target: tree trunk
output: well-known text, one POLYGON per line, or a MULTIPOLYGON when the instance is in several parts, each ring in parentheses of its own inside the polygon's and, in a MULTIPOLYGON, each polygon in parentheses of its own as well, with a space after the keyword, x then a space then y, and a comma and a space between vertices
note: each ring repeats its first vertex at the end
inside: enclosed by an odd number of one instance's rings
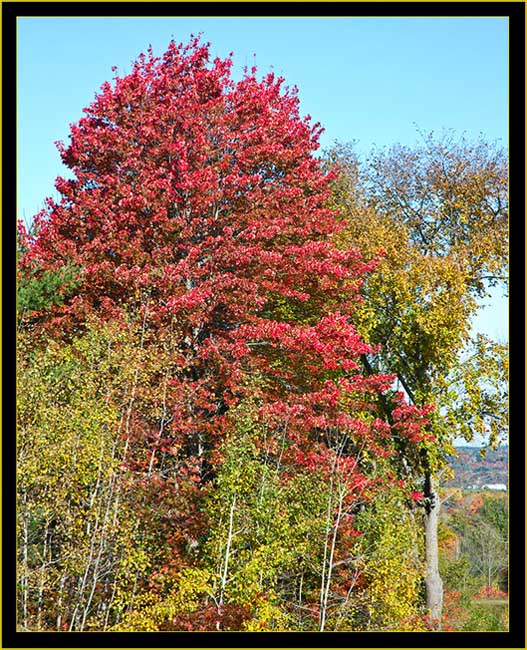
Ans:
POLYGON ((233 537, 233 520, 236 501, 236 495, 234 495, 230 510, 229 523, 229 528, 222 575, 220 593, 217 610, 218 618, 216 625, 217 630, 221 630, 221 617, 223 613, 223 604, 227 580, 231 545, 233 537))
POLYGON ((436 629, 440 629, 441 625, 443 592, 442 580, 439 572, 438 557, 438 530, 440 506, 440 502, 432 476, 429 473, 425 478, 425 497, 427 501, 425 516, 425 544, 426 574, 426 605, 429 612, 430 620, 436 629))

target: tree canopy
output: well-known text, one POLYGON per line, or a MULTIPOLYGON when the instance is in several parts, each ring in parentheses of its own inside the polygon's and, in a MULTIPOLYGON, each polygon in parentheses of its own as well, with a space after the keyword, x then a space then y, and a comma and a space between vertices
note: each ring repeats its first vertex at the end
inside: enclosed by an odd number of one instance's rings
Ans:
POLYGON ((489 426, 488 410, 499 404, 498 418, 506 418, 503 349, 481 340, 469 364, 457 365, 478 296, 504 273, 506 204, 503 158, 488 147, 427 142, 421 151, 402 150, 376 157, 365 176, 348 150, 333 151, 328 162, 316 156, 321 126, 301 116, 297 92, 271 73, 259 78, 253 67, 238 82, 231 78, 232 58, 210 60, 209 45, 194 37, 187 46, 171 42, 164 55, 141 54, 130 72, 105 83, 59 150, 72 178, 57 178, 58 200, 49 199, 29 232, 19 227, 18 464, 23 477, 18 486, 19 618, 21 629, 143 631, 180 630, 429 630, 421 586, 424 575, 423 507, 430 494, 419 489, 424 467, 430 478, 441 465, 460 411, 469 408, 475 428, 489 426), (488 381, 476 395, 473 378, 484 368, 488 381))

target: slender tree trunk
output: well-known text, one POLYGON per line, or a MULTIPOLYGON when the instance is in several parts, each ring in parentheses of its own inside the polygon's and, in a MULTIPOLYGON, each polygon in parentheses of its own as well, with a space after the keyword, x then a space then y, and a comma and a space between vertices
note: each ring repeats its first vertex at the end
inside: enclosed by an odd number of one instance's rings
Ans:
MULTIPOLYGON (((23 529, 24 533, 23 544, 23 566, 24 576, 22 580, 23 594, 23 626, 24 630, 28 630, 28 615, 29 593, 29 563, 28 559, 29 537, 29 516, 26 511, 23 522, 23 529)), ((27 495, 24 495, 24 506, 27 502, 27 495)))
POLYGON ((63 598, 66 579, 67 578, 66 569, 62 573, 60 581, 59 593, 57 603, 57 620, 56 625, 57 631, 61 631, 62 622, 63 618, 63 598))
POLYGON ((220 619, 223 613, 223 605, 226 585, 227 583, 228 570, 230 555, 230 551, 233 535, 233 523, 234 511, 236 503, 236 495, 234 495, 230 510, 229 521, 229 527, 227 543, 225 554, 221 583, 220 594, 218 602, 218 619, 216 625, 217 630, 221 630, 221 623, 220 619))
POLYGON ((118 584, 116 579, 114 579, 111 596, 109 602, 107 603, 107 607, 105 615, 103 630, 105 632, 108 628, 110 615, 112 611, 112 607, 117 590, 117 584, 118 584))
POLYGON ((324 599, 326 583, 327 559, 329 548, 329 539, 330 537, 332 520, 331 515, 333 504, 333 470, 330 479, 330 488, 328 498, 326 521, 326 529, 324 541, 324 552, 322 564, 321 585, 320 590, 319 613, 319 623, 320 621, 319 631, 323 631, 325 624, 325 608, 324 599))
POLYGON ((344 497, 344 492, 341 490, 339 497, 338 513, 337 514, 333 529, 331 545, 328 562, 326 585, 322 600, 323 606, 321 609, 320 631, 324 631, 327 617, 327 606, 332 575, 334 555, 336 544, 336 540, 341 519, 342 513, 342 508, 344 497))
POLYGON ((430 473, 425 478, 425 495, 427 502, 425 517, 425 548, 426 570, 426 605, 429 612, 430 619, 436 629, 440 629, 441 625, 443 594, 443 589, 442 580, 439 572, 438 533, 439 515, 441 503, 436 490, 434 479, 430 473))
POLYGON ((298 593, 298 629, 301 630, 302 628, 302 592, 304 576, 304 569, 302 569, 302 572, 300 577, 300 581, 298 593))
POLYGON ((46 575, 47 567, 48 544, 49 524, 49 520, 47 519, 44 531, 44 535, 42 559, 42 564, 40 570, 40 580, 38 594, 38 603, 37 616, 36 631, 42 631, 42 618, 44 603, 44 590, 45 590, 47 574, 46 575))

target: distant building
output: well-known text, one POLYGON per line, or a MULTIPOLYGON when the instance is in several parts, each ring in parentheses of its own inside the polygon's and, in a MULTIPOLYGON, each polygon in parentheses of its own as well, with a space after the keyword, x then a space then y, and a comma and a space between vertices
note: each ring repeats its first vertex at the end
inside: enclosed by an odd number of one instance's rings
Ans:
POLYGON ((503 491, 507 491, 507 487, 505 484, 501 483, 497 483, 493 484, 487 484, 482 486, 482 489, 492 490, 503 491))

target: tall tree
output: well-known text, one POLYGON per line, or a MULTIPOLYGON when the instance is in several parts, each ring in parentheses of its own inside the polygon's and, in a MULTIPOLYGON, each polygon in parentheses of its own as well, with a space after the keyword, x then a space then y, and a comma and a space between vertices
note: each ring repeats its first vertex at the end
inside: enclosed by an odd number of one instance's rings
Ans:
MULTIPOLYGON (((497 431, 505 433, 507 424, 506 348, 470 340, 471 320, 479 308, 478 300, 487 295, 490 287, 506 282, 508 257, 508 171, 506 155, 500 148, 481 139, 474 144, 445 133, 442 137, 427 136, 421 145, 414 148, 398 146, 375 153, 362 167, 350 147, 338 147, 329 156, 329 164, 339 167, 341 174, 334 186, 333 206, 341 210, 348 224, 340 236, 341 247, 357 246, 367 256, 374 256, 382 246, 384 259, 363 285, 363 293, 366 298, 359 311, 359 331, 371 344, 382 344, 377 353, 363 355, 363 362, 368 372, 393 372, 413 404, 435 403, 436 410, 429 428, 429 436, 416 454, 400 449, 406 465, 424 476, 427 573, 427 603, 433 620, 441 619, 442 587, 438 568, 437 529, 440 503, 436 484, 437 476, 456 437, 490 432, 489 442, 495 443, 497 431), (459 357, 463 350, 470 355, 470 364, 464 365, 459 357), (470 423, 460 412, 470 413, 470 423)), ((387 417, 391 407, 383 401, 387 417)))
MULTIPOLYGON (((38 277, 73 266, 78 269, 77 286, 61 303, 51 305, 41 326, 58 341, 81 335, 90 317, 111 320, 140 333, 139 354, 151 360, 161 350, 157 371, 147 377, 141 365, 134 367, 124 418, 127 434, 126 463, 139 494, 137 513, 163 512, 162 526, 171 527, 172 565, 180 602, 186 571, 202 584, 205 573, 195 572, 194 549, 206 546, 203 500, 210 490, 220 489, 228 501, 219 508, 220 575, 210 598, 216 599, 213 629, 226 629, 239 603, 228 587, 232 572, 243 576, 244 566, 232 558, 240 540, 235 527, 241 513, 253 507, 229 486, 229 455, 221 445, 237 428, 236 406, 252 396, 257 398, 257 416, 270 434, 254 443, 284 484, 297 472, 320 472, 328 486, 318 587, 318 628, 324 630, 330 611, 335 562, 340 561, 353 531, 353 510, 365 490, 383 489, 376 477, 367 477, 358 461, 364 448, 373 456, 392 455, 395 437, 411 448, 424 439, 422 431, 428 411, 399 401, 389 424, 378 417, 377 397, 390 391, 392 377, 382 373, 363 374, 359 357, 375 351, 361 339, 352 321, 361 284, 377 260, 366 262, 355 248, 340 250, 332 240, 343 226, 328 206, 331 179, 314 156, 321 128, 300 117, 297 93, 271 74, 258 81, 254 68, 236 83, 230 77, 231 59, 209 61, 209 48, 194 38, 187 47, 171 43, 163 56, 141 55, 130 73, 104 85, 82 119, 71 128, 70 143, 58 145, 73 178, 56 180, 60 201, 49 200, 26 241, 20 272, 38 277)), ((176 613, 160 601, 162 626, 178 625, 176 613)), ((134 610, 137 581, 132 581, 132 604, 125 602, 131 615, 134 610)), ((185 625, 204 625, 193 617, 185 625)), ((185 591, 192 600, 200 595, 185 591)))

